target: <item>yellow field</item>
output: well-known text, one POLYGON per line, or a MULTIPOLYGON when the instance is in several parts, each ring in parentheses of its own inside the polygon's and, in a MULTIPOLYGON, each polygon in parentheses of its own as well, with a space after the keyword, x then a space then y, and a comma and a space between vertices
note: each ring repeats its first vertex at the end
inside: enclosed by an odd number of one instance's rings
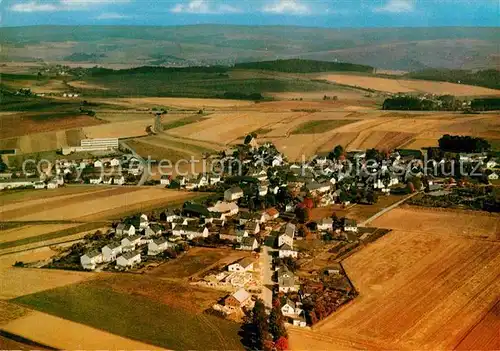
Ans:
POLYGON ((165 204, 190 198, 197 194, 192 193, 153 188, 124 187, 122 188, 114 188, 103 190, 96 187, 96 192, 92 192, 66 197, 62 199, 55 197, 24 202, 0 207, 0 220, 13 220, 22 221, 45 220, 70 220, 91 221, 108 218, 135 210, 139 211, 143 208, 151 207, 156 204, 165 204))
POLYGON ((109 349, 138 350, 160 350, 161 348, 130 339, 125 338, 97 329, 81 324, 40 312, 31 311, 26 315, 20 318, 14 320, 1 327, 7 331, 19 335, 39 343, 61 349, 95 350, 104 348, 109 349))
POLYGON ((27 238, 44 234, 58 231, 66 229, 77 226, 76 224, 43 224, 39 225, 29 225, 11 229, 0 231, 0 243, 8 242, 27 238))
POLYGON ((497 232, 498 220, 481 214, 468 216, 462 212, 449 211, 435 218, 425 211, 410 208, 390 211, 372 224, 396 229, 390 233, 346 259, 342 264, 360 294, 356 299, 313 328, 313 331, 291 330, 291 348, 313 350, 322 348, 329 343, 337 349, 453 349, 487 313, 500 297, 500 242, 481 239, 484 233, 497 232), (405 211, 403 221, 401 211, 405 211))
POLYGON ((165 106, 170 107, 199 109, 208 108, 221 108, 232 107, 249 106, 255 103, 251 101, 221 99, 182 98, 175 98, 151 97, 149 98, 132 98, 114 99, 115 102, 122 104, 138 107, 138 106, 151 107, 151 105, 158 106, 165 106))
POLYGON ((473 96, 496 95, 500 95, 500 91, 482 87, 443 82, 439 82, 420 80, 394 79, 355 75, 334 74, 320 75, 318 79, 325 79, 340 84, 392 93, 407 92, 416 92, 443 95, 449 94, 457 96, 473 96))
POLYGON ((16 297, 25 295, 70 284, 73 284, 94 277, 94 273, 89 273, 69 271, 50 270, 46 269, 12 268, 0 269, 0 299, 11 299, 16 297))

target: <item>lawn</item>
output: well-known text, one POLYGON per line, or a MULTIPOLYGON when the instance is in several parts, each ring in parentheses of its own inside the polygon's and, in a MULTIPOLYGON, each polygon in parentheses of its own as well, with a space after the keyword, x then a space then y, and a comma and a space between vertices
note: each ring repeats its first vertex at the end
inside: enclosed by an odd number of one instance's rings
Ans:
POLYGON ((114 334, 170 349, 181 350, 206 349, 225 350, 242 349, 239 335, 240 325, 232 322, 208 315, 188 313, 184 310, 153 301, 144 297, 125 294, 94 286, 89 282, 54 289, 20 297, 11 301, 40 311, 110 332, 114 334))
POLYGON ((197 114, 195 115, 194 115, 183 118, 164 124, 163 125, 163 129, 166 130, 177 128, 182 126, 201 121, 207 118, 202 114, 197 114))
POLYGON ((357 120, 313 120, 311 121, 305 122, 301 124, 292 131, 292 134, 310 134, 323 133, 340 127, 352 123, 359 121, 357 120))
POLYGON ((153 160, 159 161, 162 160, 168 160, 174 163, 180 160, 190 160, 190 155, 188 151, 186 153, 166 147, 165 148, 153 145, 140 141, 140 139, 126 141, 127 143, 135 152, 147 160, 149 156, 153 160))

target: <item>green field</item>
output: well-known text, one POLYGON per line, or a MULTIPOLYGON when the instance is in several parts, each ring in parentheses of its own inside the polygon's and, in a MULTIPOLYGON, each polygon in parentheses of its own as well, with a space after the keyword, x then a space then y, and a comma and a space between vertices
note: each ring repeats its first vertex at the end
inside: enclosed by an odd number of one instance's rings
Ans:
POLYGON ((292 131, 292 134, 310 134, 323 133, 342 126, 352 123, 357 122, 357 120, 315 120, 309 121, 304 123, 300 125, 292 131))
POLYGON ((190 313, 184 310, 153 301, 147 298, 120 293, 107 289, 93 286, 91 282, 62 287, 17 298, 12 301, 20 304, 63 318, 104 330, 114 334, 170 349, 181 350, 189 350, 198 349, 228 350, 243 349, 238 334, 240 328, 239 324, 208 315, 190 313))
POLYGON ((201 121, 205 119, 205 116, 202 114, 195 114, 197 115, 193 115, 177 120, 167 123, 163 124, 163 129, 166 130, 177 128, 182 126, 201 121))

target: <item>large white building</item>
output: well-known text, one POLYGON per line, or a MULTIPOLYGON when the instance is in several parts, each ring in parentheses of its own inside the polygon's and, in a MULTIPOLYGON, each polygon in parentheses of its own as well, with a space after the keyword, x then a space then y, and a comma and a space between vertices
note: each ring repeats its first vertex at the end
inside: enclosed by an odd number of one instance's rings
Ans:
POLYGON ((119 147, 119 143, 118 138, 97 138, 93 139, 85 139, 81 140, 81 148, 96 149, 108 149, 117 148, 119 147))

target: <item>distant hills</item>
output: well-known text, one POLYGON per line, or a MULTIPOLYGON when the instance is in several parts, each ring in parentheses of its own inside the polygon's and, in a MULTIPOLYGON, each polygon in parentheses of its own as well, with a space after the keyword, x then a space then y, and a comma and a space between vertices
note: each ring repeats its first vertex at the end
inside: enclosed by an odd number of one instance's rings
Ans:
POLYGON ((108 65, 115 64, 124 64, 137 66, 152 65, 178 66, 215 64, 226 65, 248 62, 296 58, 335 62, 346 62, 386 69, 413 71, 432 68, 467 69, 481 69, 496 68, 500 62, 498 47, 499 28, 472 27, 413 28, 336 29, 278 26, 193 25, 189 26, 155 27, 141 26, 41 26, 0 28, 1 61, 11 61, 70 62, 74 63, 108 65))

